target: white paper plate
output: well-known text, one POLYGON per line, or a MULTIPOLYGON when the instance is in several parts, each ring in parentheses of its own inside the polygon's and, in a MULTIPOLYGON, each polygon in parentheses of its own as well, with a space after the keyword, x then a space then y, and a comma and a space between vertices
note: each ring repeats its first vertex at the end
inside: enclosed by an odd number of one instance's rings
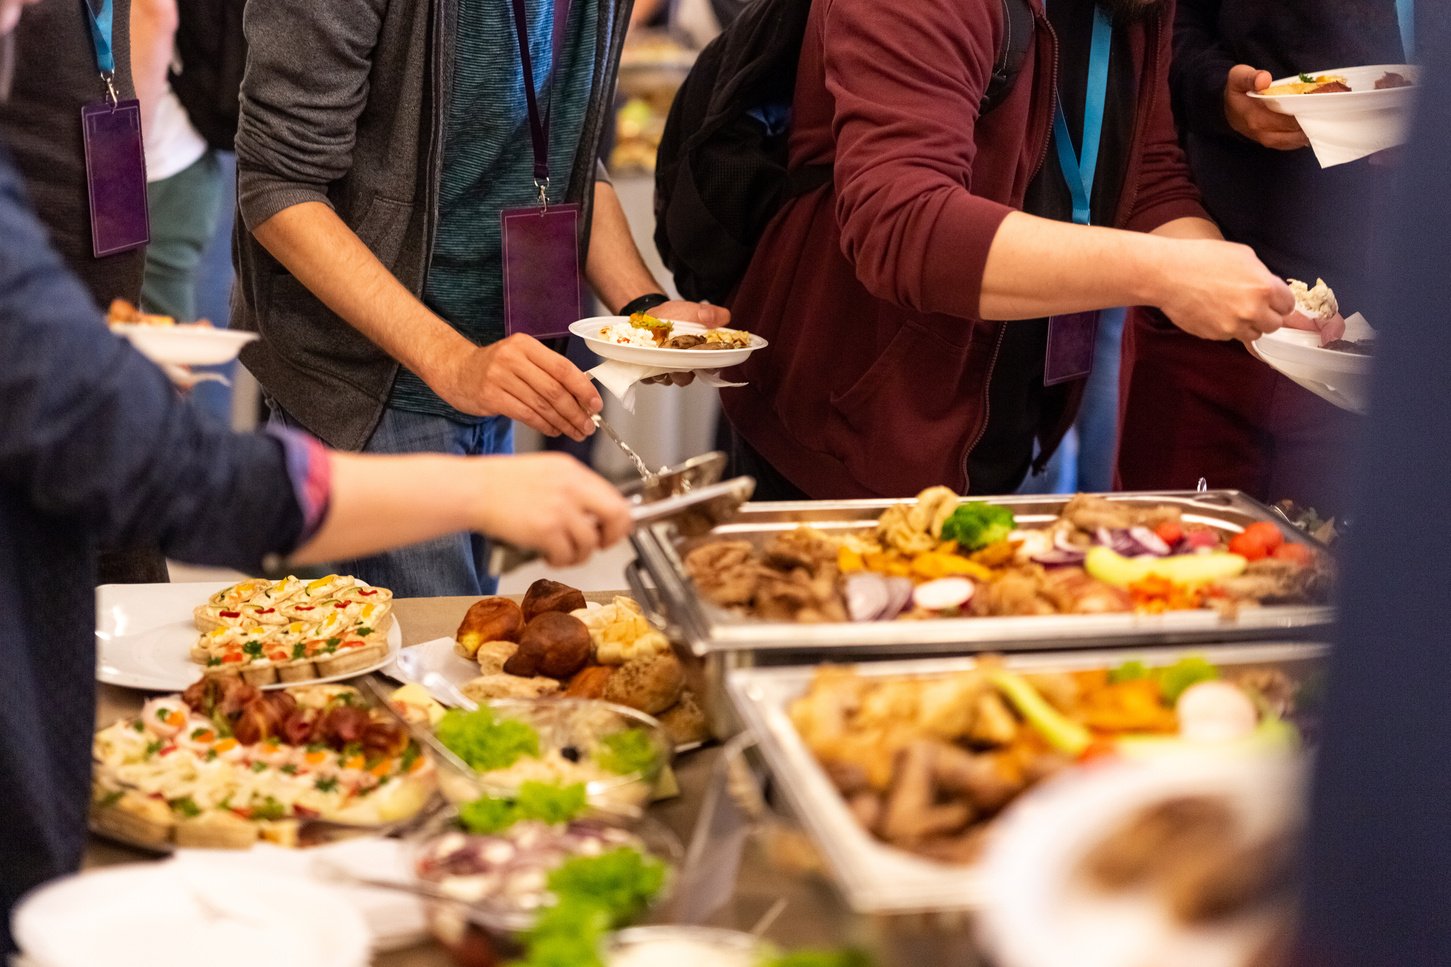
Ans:
POLYGON ((1024 796, 998 820, 983 860, 983 882, 990 883, 978 927, 985 946, 999 967, 1121 967, 1140 964, 1160 964, 1178 967, 1240 967, 1276 924, 1275 911, 1251 913, 1216 926, 1187 929, 1176 923, 1162 903, 1149 893, 1100 894, 1081 884, 1075 874, 1085 855, 1113 830, 1153 803, 1179 795, 1223 795, 1234 805, 1250 835, 1276 827, 1300 808, 1302 769, 1295 760, 1277 757, 1249 758, 1206 755, 1151 763, 1108 764, 1074 771, 1024 796))
MULTIPOLYGON (((740 365, 754 352, 766 347, 768 343, 764 338, 751 334, 748 348, 721 350, 689 350, 650 348, 618 345, 600 337, 600 331, 620 321, 628 321, 627 317, 605 316, 579 320, 570 326, 570 332, 584 340, 589 349, 601 358, 672 371, 718 370, 740 365)), ((673 331, 677 334, 704 333, 706 327, 693 323, 675 322, 673 331)))
MULTIPOLYGON (((1344 77, 1352 90, 1347 92, 1320 94, 1271 95, 1251 93, 1251 97, 1264 102, 1271 110, 1287 115, 1311 117, 1349 117, 1366 113, 1407 112, 1417 92, 1418 70, 1414 65, 1394 64, 1312 71, 1305 72, 1310 76, 1335 75, 1344 77), (1379 90, 1374 89, 1374 83, 1386 73, 1398 73, 1413 81, 1412 86, 1379 90)), ((1273 81, 1273 85, 1298 82, 1298 75, 1273 81)))
POLYGON ((158 364, 183 365, 217 365, 229 362, 236 358, 244 345, 259 338, 257 333, 195 325, 162 326, 138 324, 116 324, 111 326, 112 331, 128 339, 139 352, 158 364))
MULTIPOLYGON (((381 670, 383 674, 403 684, 416 683, 422 685, 425 677, 432 673, 437 674, 457 688, 479 677, 480 671, 476 662, 462 657, 454 649, 454 638, 439 638, 403 649, 381 670), (400 661, 407 666, 406 672, 400 661)), ((429 689, 430 694, 443 705, 452 707, 455 703, 447 693, 429 689)))
POLYGON ((1363 414, 1368 410, 1373 357, 1321 348, 1319 333, 1283 328, 1275 332, 1261 337, 1251 345, 1251 351, 1260 359, 1298 384, 1331 403, 1349 411, 1363 414))
MULTIPOLYGON (((201 677, 204 668, 190 659, 190 649, 197 637, 193 614, 195 607, 230 583, 200 582, 163 584, 101 585, 96 591, 97 680, 125 688, 169 692, 183 690, 201 677)), ((387 635, 388 652, 382 659, 366 668, 317 679, 263 686, 268 689, 347 680, 378 669, 392 661, 403 641, 396 615, 387 635)))
POLYGON ((155 967, 159 965, 202 963, 215 967, 361 967, 368 963, 369 931, 361 913, 329 888, 305 880, 247 870, 230 870, 225 877, 204 875, 171 863, 123 865, 56 879, 21 900, 12 919, 14 939, 31 962, 46 967, 155 967))

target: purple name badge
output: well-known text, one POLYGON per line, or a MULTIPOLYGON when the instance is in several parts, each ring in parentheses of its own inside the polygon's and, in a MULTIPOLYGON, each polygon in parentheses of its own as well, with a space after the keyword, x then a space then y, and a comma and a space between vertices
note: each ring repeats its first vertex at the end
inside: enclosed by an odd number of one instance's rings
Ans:
POLYGON ((522 333, 541 339, 567 336, 569 326, 581 317, 581 285, 578 243, 579 205, 569 204, 541 208, 537 206, 506 210, 501 212, 506 332, 511 335, 522 333))
POLYGON ((1049 322, 1043 386, 1051 386, 1088 377, 1092 371, 1099 313, 1092 311, 1050 317, 1049 322))
POLYGON ((149 242, 149 219, 147 206, 146 175, 139 102, 132 99, 116 103, 100 102, 82 107, 83 135, 94 255, 99 258, 142 247, 149 242))

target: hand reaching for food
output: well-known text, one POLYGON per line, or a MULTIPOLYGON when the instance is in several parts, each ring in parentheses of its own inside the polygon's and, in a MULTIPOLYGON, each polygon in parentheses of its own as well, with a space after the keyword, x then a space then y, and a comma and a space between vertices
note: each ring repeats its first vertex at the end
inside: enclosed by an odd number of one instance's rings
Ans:
POLYGON ((1296 150, 1310 144, 1294 117, 1272 111, 1267 105, 1249 96, 1253 92, 1262 92, 1269 88, 1273 79, 1269 73, 1241 63, 1232 68, 1227 75, 1223 98, 1226 119, 1232 129, 1241 135, 1267 148, 1285 151, 1296 150))
POLYGON ((478 457, 474 461, 478 469, 478 499, 474 529, 500 538, 522 548, 539 551, 552 567, 579 565, 599 549, 613 545, 628 534, 632 526, 628 501, 613 486, 573 458, 559 454, 534 454, 503 457, 478 457))
POLYGON ((1156 302, 1173 323, 1190 334, 1209 339, 1250 341, 1280 328, 1297 306, 1289 286, 1266 268, 1248 246, 1216 240, 1194 239, 1165 239, 1173 263, 1167 292, 1156 302))

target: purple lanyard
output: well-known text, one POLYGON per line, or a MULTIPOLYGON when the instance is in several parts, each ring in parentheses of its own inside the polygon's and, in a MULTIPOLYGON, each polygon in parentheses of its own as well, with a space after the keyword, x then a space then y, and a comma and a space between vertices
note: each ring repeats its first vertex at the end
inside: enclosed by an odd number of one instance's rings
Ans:
POLYGON ((539 107, 539 95, 535 88, 533 68, 529 45, 526 0, 511 0, 520 54, 534 159, 533 178, 541 206, 547 207, 550 179, 549 156, 549 133, 553 99, 553 80, 561 58, 564 37, 567 29, 571 0, 552 0, 552 59, 545 86, 551 95, 549 107, 542 114, 539 107))

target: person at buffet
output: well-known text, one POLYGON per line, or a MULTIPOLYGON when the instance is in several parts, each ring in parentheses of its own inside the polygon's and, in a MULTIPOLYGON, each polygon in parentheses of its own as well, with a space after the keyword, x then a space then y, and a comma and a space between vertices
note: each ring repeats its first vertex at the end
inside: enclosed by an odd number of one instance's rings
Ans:
MULTIPOLYGON (((139 303, 146 255, 145 247, 129 247, 98 256, 94 246, 82 116, 83 107, 105 100, 107 92, 84 3, 49 0, 27 15, 16 29, 10 68, 12 80, 10 97, 0 102, 0 140, 6 142, 55 248, 101 307, 118 298, 139 303)), ((153 544, 139 547, 109 548, 102 555, 98 578, 101 583, 163 582, 169 580, 164 556, 153 544)), ((112 0, 111 85, 120 101, 135 97, 130 53, 131 0, 112 0)), ((92 11, 103 9, 100 0, 91 0, 92 11)))
POLYGON ((1445 399, 1445 361, 1451 349, 1444 309, 1451 297, 1451 238, 1445 229, 1451 212, 1445 193, 1445 160, 1451 153, 1451 64, 1444 45, 1451 33, 1421 29, 1428 55, 1417 121, 1404 154, 1401 182, 1386 208, 1389 213, 1370 307, 1388 323, 1378 334, 1368 427, 1354 455, 1354 523, 1343 577, 1339 625, 1332 651, 1304 856, 1305 883, 1298 967, 1431 967, 1451 963, 1451 918, 1446 917, 1447 875, 1451 868, 1451 839, 1446 832, 1446 805, 1451 793, 1445 750, 1451 746, 1451 720, 1445 713, 1445 683, 1451 671, 1445 619, 1435 591, 1451 582, 1451 567, 1442 538, 1451 540, 1451 519, 1441 512, 1451 420, 1445 399))
POLYGON ((766 498, 901 496, 941 483, 963 493, 1012 492, 1028 471, 1035 448, 1046 461, 1073 420, 1091 356, 1094 309, 1137 304, 1155 305, 1192 337, 1247 340, 1279 327, 1294 305, 1290 290, 1244 246, 1227 244, 1201 207, 1176 141, 1167 91, 1170 3, 1157 0, 1058 0, 1038 9, 1033 40, 1007 99, 979 117, 1006 20, 1000 0, 931 0, 886 8, 873 0, 814 3, 801 56, 792 120, 791 166, 832 164, 835 183, 790 200, 767 228, 731 308, 773 344, 740 371, 748 384, 722 401, 738 437, 738 469, 755 475, 766 498), (1055 120, 1055 77, 1065 112, 1055 120))
MULTIPOLYGON (((240 214, 235 247, 239 280, 232 324, 261 332, 265 339, 242 356, 268 395, 277 421, 302 426, 338 448, 384 453, 410 450, 468 453, 505 453, 512 448, 511 420, 579 440, 590 434, 602 400, 585 375, 534 337, 556 334, 580 315, 577 283, 581 271, 609 310, 662 312, 673 319, 724 324, 726 310, 667 300, 635 248, 616 193, 596 163, 598 140, 613 103, 614 80, 629 4, 617 2, 413 0, 403 3, 251 0, 246 11, 249 55, 237 141, 240 214)), ((403 552, 335 566, 404 594, 490 594, 485 545, 462 535, 403 552)))
MULTIPOLYGON (((30 208, 16 167, 0 148, 0 611, 6 626, 0 640, 8 693, 0 709, 0 943, 9 951, 8 910, 25 889, 79 865, 85 838, 95 694, 94 581, 98 541, 152 539, 178 560, 257 571, 278 555, 297 565, 365 554, 458 531, 488 533, 540 551, 555 565, 575 563, 623 537, 630 525, 627 502, 609 484, 567 456, 473 457, 438 454, 378 456, 330 452, 310 437, 281 428, 259 435, 232 434, 178 397, 163 372, 107 331, 87 290, 65 267, 30 208)), ((0 35, 9 30, 24 0, 0 0, 0 35)), ((0 88, 9 57, 0 36, 0 88)))
MULTIPOLYGON (((1249 95, 1270 85, 1271 79, 1317 69, 1406 62, 1396 0, 1365 0, 1351 4, 1296 0, 1267 4, 1251 0, 1178 0, 1171 84, 1172 100, 1192 170, 1209 211, 1228 238, 1250 245, 1276 274, 1314 284, 1319 277, 1329 283, 1346 314, 1365 304, 1373 281, 1366 272, 1375 243, 1371 202, 1389 183, 1393 169, 1375 157, 1322 169, 1295 118, 1275 113, 1249 95)), ((1347 505, 1349 468, 1345 461, 1359 418, 1324 401, 1253 357, 1243 345, 1194 340, 1151 309, 1136 312, 1124 341, 1123 409, 1117 480, 1125 490, 1192 489, 1202 476, 1212 486, 1239 489, 1268 502, 1289 498, 1334 515, 1347 505)))

